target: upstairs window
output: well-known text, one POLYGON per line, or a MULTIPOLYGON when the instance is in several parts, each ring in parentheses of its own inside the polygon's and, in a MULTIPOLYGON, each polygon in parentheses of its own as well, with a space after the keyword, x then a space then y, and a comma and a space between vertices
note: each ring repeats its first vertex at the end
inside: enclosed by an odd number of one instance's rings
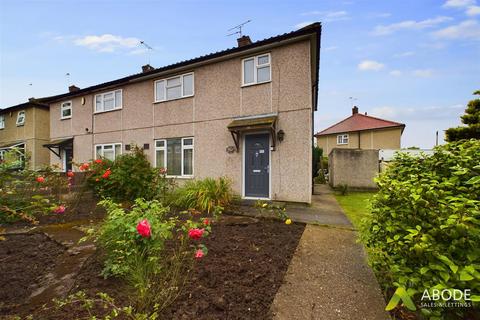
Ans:
POLYGON ((109 160, 114 161, 122 152, 122 144, 120 143, 115 143, 111 144, 99 144, 95 146, 96 152, 96 159, 101 158, 105 158, 109 160))
POLYGON ((25 123, 25 111, 21 110, 23 111, 19 111, 17 115, 16 125, 19 126, 23 126, 25 123))
POLYGON ((155 81, 154 85, 155 97, 155 102, 159 102, 178 99, 180 98, 189 97, 194 95, 194 74, 192 73, 182 75, 160 80, 155 81))
POLYGON ((60 112, 61 110, 61 119, 68 119, 72 117, 72 102, 70 101, 66 102, 63 102, 61 105, 60 112))
POLYGON ((5 127, 5 117, 4 115, 0 115, 0 129, 4 129, 5 127))
POLYGON ((242 73, 243 77, 242 81, 242 85, 249 85, 267 82, 271 81, 271 58, 270 54, 264 54, 253 57, 247 58, 242 61, 242 73))
POLYGON ((155 164, 157 168, 167 168, 167 176, 172 176, 189 177, 193 176, 194 146, 194 137, 188 137, 186 138, 179 138, 156 140, 155 143, 155 164))
POLYGON ((95 112, 104 112, 119 109, 123 108, 122 107, 122 90, 120 89, 121 90, 117 90, 95 95, 95 112))
POLYGON ((344 145, 349 143, 349 135, 347 134, 343 134, 341 135, 337 135, 337 145, 344 145))

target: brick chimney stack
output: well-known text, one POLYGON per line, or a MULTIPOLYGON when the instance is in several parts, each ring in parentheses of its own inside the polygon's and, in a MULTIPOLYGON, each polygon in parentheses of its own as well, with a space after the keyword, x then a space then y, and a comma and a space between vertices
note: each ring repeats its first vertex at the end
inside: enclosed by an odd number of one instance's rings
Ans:
POLYGON ((248 45, 250 45, 252 42, 249 36, 244 35, 244 36, 241 37, 237 39, 238 45, 238 47, 242 47, 248 45))
POLYGON ((154 70, 154 67, 150 66, 152 65, 147 64, 145 65, 143 65, 142 68, 142 72, 144 73, 154 70))
POLYGON ((74 85, 72 85, 68 87, 69 91, 69 92, 73 92, 81 90, 80 89, 80 88, 74 85))
POLYGON ((354 106, 352 109, 352 115, 358 114, 358 110, 359 110, 357 106, 354 106))

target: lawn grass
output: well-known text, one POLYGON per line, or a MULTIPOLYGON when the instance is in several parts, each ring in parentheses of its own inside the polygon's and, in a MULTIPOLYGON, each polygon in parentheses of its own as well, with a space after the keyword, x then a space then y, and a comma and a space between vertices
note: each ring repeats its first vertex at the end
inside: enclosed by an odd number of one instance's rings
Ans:
POLYGON ((335 194, 335 197, 346 214, 349 219, 352 223, 356 229, 359 229, 361 220, 365 217, 369 215, 368 205, 375 193, 373 192, 351 192, 346 195, 335 194))

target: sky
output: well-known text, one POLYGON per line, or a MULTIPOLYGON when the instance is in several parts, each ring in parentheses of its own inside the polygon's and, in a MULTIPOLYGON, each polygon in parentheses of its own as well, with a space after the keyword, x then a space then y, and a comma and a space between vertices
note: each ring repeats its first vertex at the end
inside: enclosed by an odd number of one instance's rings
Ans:
POLYGON ((236 46, 236 36, 227 36, 230 28, 247 20, 252 20, 242 30, 254 41, 295 30, 311 22, 322 21, 319 93, 319 103, 315 118, 315 130, 319 131, 349 116, 353 105, 357 105, 362 113, 404 123, 406 127, 402 139, 402 147, 431 148, 435 143, 435 132, 439 130, 440 144, 444 136, 443 130, 460 124, 459 117, 463 112, 474 91, 480 89, 480 0, 440 0, 302 1, 129 1, 122 0, 100 1, 42 1, 0 0, 0 108, 24 102, 30 97, 42 97, 66 92, 69 85, 74 84, 82 88, 140 72, 141 66, 147 63, 158 67, 236 46), (154 49, 147 50, 139 44, 141 40, 154 49))

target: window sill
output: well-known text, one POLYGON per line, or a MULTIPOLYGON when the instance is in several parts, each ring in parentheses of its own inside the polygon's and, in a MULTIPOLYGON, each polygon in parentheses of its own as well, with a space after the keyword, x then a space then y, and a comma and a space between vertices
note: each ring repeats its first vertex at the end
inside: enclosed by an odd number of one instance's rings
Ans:
POLYGON ((23 124, 16 124, 17 127, 21 127, 25 125, 23 124))
POLYGON ((113 109, 112 110, 104 111, 96 111, 93 113, 94 115, 97 114, 107 113, 121 110, 123 109, 123 105, 122 107, 113 109))
POLYGON ((194 95, 188 95, 190 96, 186 96, 173 99, 167 100, 158 101, 154 101, 153 104, 159 104, 168 102, 173 101, 189 98, 194 97, 194 95))
POLYGON ((60 118, 60 120, 68 120, 72 118, 71 116, 69 117, 60 118))
POLYGON ((337 143, 337 145, 348 145, 348 143, 337 143))
POLYGON ((194 179, 194 176, 173 176, 167 175, 166 178, 168 178, 173 179, 171 178, 178 179, 183 179, 187 180, 190 179, 194 179))
POLYGON ((247 84, 243 84, 242 83, 241 88, 254 86, 259 85, 270 83, 273 81, 270 80, 268 81, 260 82, 247 84))

